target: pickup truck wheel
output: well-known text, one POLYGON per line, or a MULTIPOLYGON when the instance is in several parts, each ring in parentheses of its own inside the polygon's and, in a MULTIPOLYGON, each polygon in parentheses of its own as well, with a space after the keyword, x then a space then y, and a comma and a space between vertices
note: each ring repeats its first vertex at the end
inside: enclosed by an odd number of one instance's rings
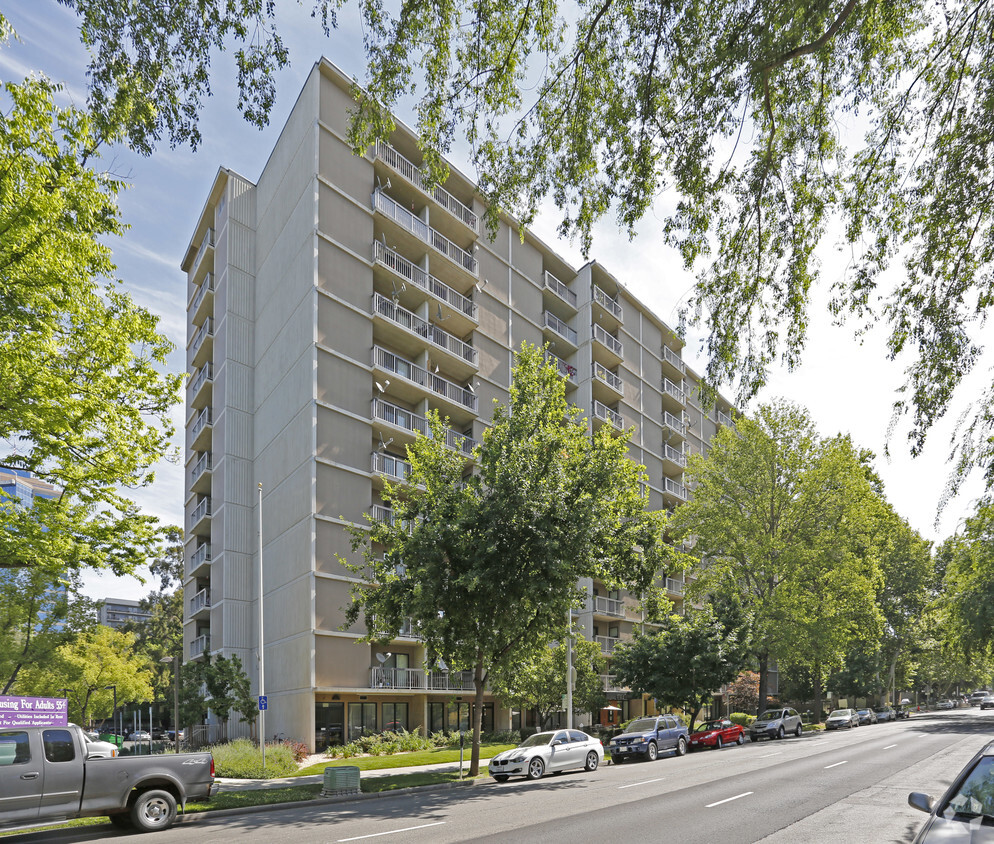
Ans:
POLYGON ((146 832, 167 829, 174 823, 177 814, 176 801, 170 793, 162 790, 153 789, 144 792, 138 796, 131 809, 131 819, 134 827, 141 831, 146 832))
POLYGON ((658 756, 658 751, 657 746, 655 742, 649 742, 646 753, 646 758, 650 761, 655 761, 658 756))
POLYGON ((122 813, 123 814, 116 814, 108 816, 110 823, 115 826, 122 829, 132 829, 133 827, 130 816, 122 813))
POLYGON ((684 756, 687 752, 688 745, 685 737, 680 737, 677 744, 676 749, 676 756, 684 756))

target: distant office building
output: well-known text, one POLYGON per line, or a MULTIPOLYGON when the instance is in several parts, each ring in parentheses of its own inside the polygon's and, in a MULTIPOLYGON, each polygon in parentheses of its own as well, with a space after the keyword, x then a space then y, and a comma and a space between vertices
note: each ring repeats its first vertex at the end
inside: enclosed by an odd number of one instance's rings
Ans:
POLYGON ((139 601, 120 599, 106 598, 99 604, 99 624, 115 629, 121 629, 130 623, 139 623, 147 621, 151 615, 148 611, 141 609, 139 601))
MULTIPOLYGON (((434 409, 449 420, 448 443, 471 463, 471 451, 488 424, 494 398, 507 403, 514 353, 521 343, 548 344, 571 401, 584 410, 592 430, 634 428, 630 456, 647 469, 650 508, 674 508, 689 498, 683 475, 688 455, 703 452, 719 427, 733 424, 727 400, 705 409, 698 398, 700 379, 682 359, 683 339, 596 260, 576 268, 529 232, 521 241, 515 221, 504 218, 493 242, 482 229, 483 203, 473 182, 453 169, 444 186, 428 187, 421 176, 418 137, 402 127, 359 158, 346 143, 353 81, 324 59, 314 67, 257 183, 222 167, 210 187, 181 265, 188 278, 185 608, 185 659, 199 659, 206 651, 238 656, 253 678, 257 670, 258 482, 263 484, 265 687, 269 696, 266 728, 318 746, 394 726, 432 731, 468 725, 473 686, 470 674, 426 669, 424 647, 409 623, 387 648, 360 643, 361 626, 343 627, 354 577, 335 557, 350 554, 348 526, 393 516, 380 497, 384 478, 402 482, 409 470, 404 447, 427 430, 426 413, 434 409)), ((577 622, 606 655, 642 624, 636 596, 586 581, 587 600, 577 622)), ((609 672, 603 681, 626 719, 653 705, 619 688, 609 672)), ((511 728, 516 715, 486 696, 483 729, 511 728)), ((662 574, 669 595, 680 607, 685 587, 683 576, 662 574)), ((646 265, 640 271, 666 281, 662 268, 646 265)))

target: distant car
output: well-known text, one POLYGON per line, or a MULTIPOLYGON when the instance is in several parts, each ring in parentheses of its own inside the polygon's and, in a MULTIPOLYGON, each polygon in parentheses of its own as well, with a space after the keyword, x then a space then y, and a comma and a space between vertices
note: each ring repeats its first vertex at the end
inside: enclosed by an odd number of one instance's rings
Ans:
POLYGON ((884 705, 874 708, 878 723, 882 723, 895 720, 899 717, 898 712, 888 705, 884 705))
POLYGON ((862 708, 856 710, 860 726, 866 725, 870 725, 878 723, 878 717, 875 711, 870 708, 862 708))
POLYGON ((991 826, 994 816, 994 741, 981 749, 959 773, 950 787, 939 800, 921 792, 912 792, 908 798, 909 805, 931 815, 914 839, 913 844, 934 844, 938 842, 973 842, 979 844, 992 841, 991 826))
POLYGON ((955 708, 955 705, 953 701, 948 699, 938 701, 936 708, 938 710, 951 710, 955 708))
POLYGON ((631 722, 622 733, 611 738, 609 745, 612 763, 617 764, 638 757, 651 761, 655 760, 661 752, 675 751, 676 756, 682 756, 688 751, 689 731, 674 715, 661 715, 640 718, 631 722))
MULTIPOLYGON (((166 736, 169 741, 175 741, 175 730, 166 730, 166 736)), ((182 741, 185 739, 185 731, 180 729, 179 734, 179 740, 182 741)))
POLYGON ((109 758, 113 758, 118 756, 119 752, 118 746, 110 742, 102 741, 91 738, 89 731, 83 731, 83 737, 86 747, 86 759, 109 758))
POLYGON ((826 730, 849 729, 860 726, 860 721, 856 711, 850 708, 833 710, 826 720, 826 730))
POLYGON ((980 705, 980 709, 983 710, 989 708, 994 708, 994 695, 987 695, 981 700, 980 705))
POLYGON ((912 710, 910 705, 901 705, 895 712, 895 719, 909 719, 911 715, 912 710))
POLYGON ((573 768, 581 768, 587 771, 595 771, 603 758, 603 748, 600 741, 578 730, 558 730, 560 731, 538 733, 526 739, 517 747, 499 754, 489 761, 489 774, 498 782, 505 782, 512 776, 522 776, 534 780, 540 779, 546 772, 557 772, 573 768))
POLYGON ((699 726, 698 730, 689 735, 689 745, 691 750, 707 747, 719 749, 726 744, 744 744, 744 728, 726 719, 716 719, 699 726))
POLYGON ((800 716, 793 708, 778 708, 765 710, 749 727, 749 737, 752 742, 758 741, 762 737, 783 739, 787 734, 793 734, 799 737, 803 734, 803 724, 800 716))
POLYGON ((991 695, 991 691, 987 690, 975 690, 970 697, 970 704, 973 706, 979 705, 984 697, 991 695))
POLYGON ((141 730, 130 732, 125 739, 132 742, 145 742, 150 741, 152 737, 147 731, 141 730))
POLYGON ((153 740, 157 741, 166 739, 168 735, 166 730, 160 727, 155 727, 150 730, 153 740))

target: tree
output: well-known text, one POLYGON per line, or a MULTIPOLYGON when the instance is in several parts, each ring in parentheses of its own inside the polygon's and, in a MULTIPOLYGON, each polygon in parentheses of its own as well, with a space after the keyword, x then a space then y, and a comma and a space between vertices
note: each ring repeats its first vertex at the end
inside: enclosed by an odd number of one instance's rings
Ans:
MULTIPOLYGON (((563 709, 563 698, 566 693, 567 648, 565 642, 559 642, 554 646, 534 653, 529 662, 515 665, 508 674, 495 670, 491 672, 490 685, 494 694, 504 705, 536 710, 540 725, 547 724, 552 714, 563 709)), ((604 669, 605 661, 598 644, 581 637, 574 637, 572 659, 575 675, 572 701, 575 714, 598 711, 607 701, 600 676, 604 669)))
POLYGON ((739 673, 735 679, 728 687, 728 698, 730 710, 734 712, 741 712, 745 713, 757 711, 759 704, 759 676, 755 671, 746 670, 739 673))
POLYGON ((0 532, 0 568, 48 565, 51 572, 86 566, 126 573, 145 560, 156 541, 155 519, 142 515, 120 489, 148 484, 153 478, 151 466, 166 453, 173 428, 168 412, 177 399, 180 376, 162 374, 172 344, 157 331, 157 318, 133 303, 114 280, 101 287, 97 279, 111 277, 111 251, 104 241, 123 233, 115 199, 122 182, 89 166, 101 144, 114 139, 99 136, 86 112, 54 105, 58 87, 41 78, 3 85, 9 107, 0 117, 0 310, 4 315, 0 341, 0 465, 28 470, 61 488, 60 498, 36 501, 31 509, 0 500, 5 529, 0 532))
POLYGON ((813 667, 820 658, 835 662, 840 649, 846 651, 850 638, 832 624, 858 608, 860 615, 872 614, 877 575, 862 540, 865 516, 862 505, 873 496, 862 465, 845 439, 819 439, 806 412, 786 402, 760 406, 754 419, 739 417, 734 428, 723 428, 714 439, 708 456, 693 455, 686 470, 694 490, 694 499, 676 511, 672 523, 675 535, 693 534, 701 561, 691 596, 735 590, 753 625, 752 646, 760 670, 759 709, 766 708, 769 658, 799 658, 813 667), (823 607, 808 589, 811 585, 830 603, 823 607), (845 595, 845 601, 828 597, 833 587, 845 595), (862 591, 848 586, 848 578, 862 587, 862 591))
POLYGON ((201 723, 207 718, 209 710, 213 712, 226 730, 232 712, 238 713, 241 721, 254 724, 258 715, 257 700, 251 693, 250 682, 237 655, 229 657, 207 653, 203 660, 187 663, 181 667, 180 682, 181 687, 179 716, 181 726, 201 723))
POLYGON ((944 585, 945 591, 939 602, 945 609, 949 622, 950 640, 959 644, 965 655, 994 656, 994 649, 991 644, 994 639, 994 503, 982 503, 965 523, 961 531, 944 542, 939 552, 945 569, 944 585))
POLYGON ((367 640, 388 642, 408 617, 414 621, 425 646, 428 664, 474 672, 475 700, 471 773, 477 774, 484 692, 491 673, 508 673, 564 636, 571 608, 581 606, 584 597, 577 585, 581 578, 601 579, 609 588, 627 587, 637 594, 650 594, 654 576, 672 550, 663 541, 664 517, 645 511, 646 500, 639 484, 644 472, 627 457, 628 434, 612 435, 605 426, 592 435, 576 407, 567 407, 564 382, 538 349, 524 344, 516 356, 508 406, 495 405, 492 422, 473 451, 475 471, 467 475, 466 451, 448 446, 452 441, 438 416, 430 414, 430 436, 420 436, 406 450, 412 468, 405 486, 386 483, 382 500, 392 508, 392 518, 353 530, 352 544, 361 561, 341 561, 363 581, 354 586, 346 624, 364 618, 367 640))
POLYGON ((686 616, 671 615, 661 629, 647 633, 637 633, 631 641, 618 643, 612 653, 612 669, 618 682, 641 694, 648 694, 665 706, 681 708, 690 715, 691 724, 695 723, 702 707, 720 687, 732 681, 741 670, 747 658, 741 617, 720 618, 711 605, 689 609, 686 616))
POLYGON ((134 652, 134 636, 98 624, 93 629, 56 649, 53 659, 45 666, 32 666, 25 669, 16 683, 17 694, 60 697, 63 689, 69 690, 69 719, 85 725, 89 718, 106 718, 112 716, 113 695, 107 686, 115 686, 117 701, 152 701, 151 666, 147 658, 134 652))
MULTIPOLYGON (((687 312, 709 328, 707 378, 738 383, 741 403, 762 388, 774 359, 794 367, 803 351, 811 293, 820 278, 815 250, 834 218, 842 221, 841 240, 854 254, 844 279, 833 281, 829 303, 834 315, 890 324, 889 355, 914 351, 905 392, 894 404, 897 414, 910 414, 912 451, 918 453, 931 424, 945 412, 955 389, 979 359, 980 343, 972 330, 989 309, 993 162, 980 142, 992 117, 990 51, 994 42, 994 9, 980 0, 956 4, 857 2, 656 3, 649 0, 612 0, 579 6, 518 0, 495 5, 404 0, 392 14, 376 0, 358 0, 369 65, 350 138, 359 153, 394 127, 389 113, 417 88, 415 107, 429 179, 443 179, 442 156, 463 132, 488 201, 491 227, 500 208, 528 226, 547 197, 560 209, 562 233, 578 235, 586 252, 594 222, 612 211, 631 235, 663 188, 675 197, 663 213, 662 234, 699 278, 687 312), (894 286, 879 281, 900 255, 904 275, 894 286)), ((104 122, 127 124, 133 145, 143 150, 167 130, 172 141, 197 140, 196 116, 209 88, 211 50, 252 40, 236 52, 241 108, 251 123, 262 124, 273 101, 272 71, 288 61, 275 27, 276 5, 254 0, 170 3, 169 14, 149 5, 61 0, 80 14, 83 40, 91 49, 91 106, 104 122)), ((956 484, 970 465, 980 465, 994 483, 994 385, 980 399, 956 447, 956 484)), ((312 0, 312 13, 328 32, 344 2, 312 0)))

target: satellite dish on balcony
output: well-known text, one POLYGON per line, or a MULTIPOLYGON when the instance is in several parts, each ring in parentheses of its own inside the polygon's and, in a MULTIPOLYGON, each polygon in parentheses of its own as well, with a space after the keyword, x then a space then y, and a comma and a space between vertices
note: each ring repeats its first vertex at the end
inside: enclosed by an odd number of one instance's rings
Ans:
POLYGON ((390 653, 377 653, 375 656, 381 665, 384 664, 391 655, 390 653))

